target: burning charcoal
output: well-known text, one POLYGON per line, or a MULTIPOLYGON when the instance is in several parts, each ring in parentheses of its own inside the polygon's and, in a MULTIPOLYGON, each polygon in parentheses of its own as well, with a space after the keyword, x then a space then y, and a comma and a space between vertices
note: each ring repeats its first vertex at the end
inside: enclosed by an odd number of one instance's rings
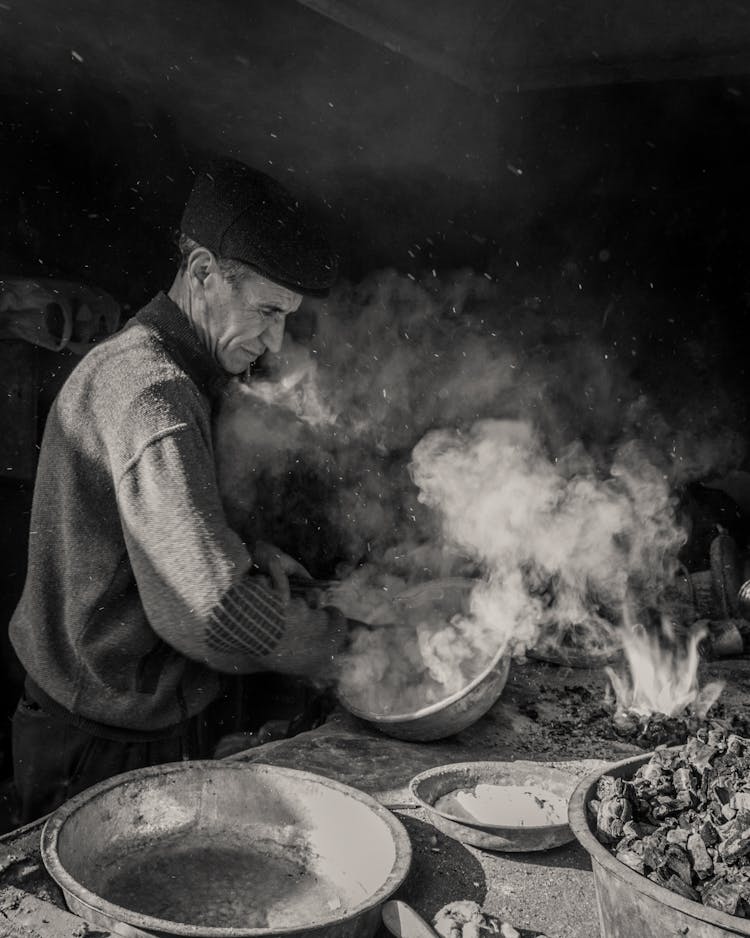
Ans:
POLYGON ((750 813, 750 791, 741 791, 734 794, 730 801, 730 806, 739 812, 750 813))
POLYGON ((587 808, 588 812, 594 821, 595 821, 598 813, 600 802, 598 799, 591 799, 587 804, 587 808))
POLYGON ((726 741, 726 733, 724 729, 720 727, 714 726, 709 729, 707 734, 706 743, 711 747, 718 750, 724 750, 726 741))
POLYGON ((695 786, 691 771, 689 767, 682 767, 675 770, 672 777, 672 782, 676 792, 686 791, 690 792, 695 790, 695 786))
POLYGON ((734 819, 737 815, 737 811, 732 806, 728 804, 721 807, 721 812, 724 818, 725 818, 729 821, 734 819))
POLYGON ((720 839, 719 835, 715 827, 710 821, 706 820, 701 827, 699 831, 701 837, 706 845, 707 846, 713 846, 719 843, 720 839))
POLYGON ((620 840, 622 836, 624 823, 632 818, 632 811, 629 801, 622 797, 611 797, 601 802, 597 815, 597 833, 603 842, 613 844, 620 840))
POLYGON ((694 872, 701 878, 705 878, 713 871, 713 862, 707 850, 701 834, 697 833, 693 833, 688 837, 686 849, 694 872))
POLYGON ((738 904, 742 894, 742 886, 737 883, 728 883, 723 877, 717 877, 704 887, 702 894, 702 901, 706 905, 732 915, 736 913, 738 904))
POLYGON ((667 878, 664 884, 666 888, 686 898, 699 902, 701 898, 700 894, 688 883, 674 873, 667 878))
POLYGON ((645 864, 642 856, 640 856, 635 851, 627 849, 619 849, 615 855, 618 860, 642 875, 645 871, 645 864))

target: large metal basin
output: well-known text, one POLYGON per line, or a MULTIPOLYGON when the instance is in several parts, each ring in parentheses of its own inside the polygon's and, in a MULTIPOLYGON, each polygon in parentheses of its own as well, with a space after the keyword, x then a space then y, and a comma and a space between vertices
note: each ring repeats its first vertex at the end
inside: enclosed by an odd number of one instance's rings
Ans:
POLYGON ((50 874, 62 888, 70 909, 94 925, 103 926, 128 938, 149 934, 221 938, 292 936, 299 938, 372 938, 379 924, 380 906, 404 880, 412 858, 408 835, 398 820, 372 798, 352 788, 317 775, 288 768, 207 761, 159 766, 123 774, 90 788, 62 806, 46 823, 42 836, 42 856, 50 874))
MULTIPOLYGON (((510 666, 510 656, 503 646, 475 678, 464 687, 444 699, 411 712, 385 714, 363 709, 354 701, 341 696, 339 701, 350 713, 386 735, 407 741, 433 741, 451 736, 470 726, 485 714, 499 698, 507 682, 510 666)), ((473 580, 462 578, 448 578, 419 585, 405 591, 395 599, 394 608, 434 610, 436 614, 447 617, 467 610, 469 597, 476 584, 473 580)))
MULTIPOLYGON (((596 837, 589 819, 588 804, 595 796, 597 782, 603 773, 599 771, 584 778, 573 793, 569 806, 569 822, 574 835, 591 857, 602 938, 728 938, 739 935, 750 936, 750 921, 724 913, 683 897, 652 882, 616 859, 596 837)), ((605 771, 608 775, 630 779, 641 765, 646 764, 653 752, 617 763, 605 771)))

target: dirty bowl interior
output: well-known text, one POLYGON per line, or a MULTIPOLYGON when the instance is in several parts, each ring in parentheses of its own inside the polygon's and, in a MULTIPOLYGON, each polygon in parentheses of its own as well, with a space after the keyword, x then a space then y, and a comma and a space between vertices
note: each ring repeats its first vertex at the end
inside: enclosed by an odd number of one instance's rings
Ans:
POLYGON ((350 787, 310 773, 280 767, 212 762, 188 762, 138 770, 110 779, 76 796, 51 816, 42 834, 42 855, 50 873, 64 891, 70 908, 88 920, 127 935, 149 932, 206 936, 303 934, 338 935, 337 925, 353 936, 373 933, 380 904, 400 885, 408 870, 411 852, 407 833, 394 816, 371 798, 350 787))
POLYGON ((461 842, 485 849, 507 852, 523 852, 550 849, 571 841, 574 837, 567 820, 567 803, 577 783, 576 777, 555 768, 539 763, 525 761, 507 762, 486 761, 449 764, 430 769, 417 775, 410 783, 410 790, 414 798, 427 812, 431 821, 438 829, 461 842), (436 803, 444 796, 457 791, 473 790, 478 785, 529 787, 542 790, 560 804, 559 821, 533 826, 518 824, 490 824, 468 819, 463 815, 436 807, 436 803))
MULTIPOLYGON (((448 737, 470 726, 488 711, 499 698, 506 684, 510 667, 510 656, 503 647, 499 649, 483 670, 463 688, 444 699, 414 711, 399 713, 379 713, 364 708, 353 699, 340 695, 339 700, 347 711, 386 735, 408 741, 432 741, 448 737)), ((393 600, 393 608, 396 613, 401 609, 405 619, 416 611, 431 613, 444 620, 468 611, 470 594, 477 584, 474 580, 462 578, 446 578, 417 585, 402 592, 393 600)))

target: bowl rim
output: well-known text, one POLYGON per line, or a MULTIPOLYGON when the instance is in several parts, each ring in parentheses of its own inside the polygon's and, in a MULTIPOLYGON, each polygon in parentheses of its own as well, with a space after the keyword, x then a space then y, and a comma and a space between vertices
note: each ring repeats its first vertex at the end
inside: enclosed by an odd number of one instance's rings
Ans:
POLYGON ((146 767, 113 776, 83 791, 66 802, 48 817, 41 834, 41 855, 47 871, 60 888, 94 911, 135 928, 192 938, 270 938, 277 935, 293 935, 311 927, 321 928, 349 921, 377 907, 403 883, 411 867, 412 849, 408 833, 398 818, 371 796, 339 781, 312 772, 264 763, 244 763, 213 760, 194 760, 146 767), (333 914, 310 925, 253 928, 191 925, 140 913, 112 903, 83 886, 64 866, 57 849, 60 834, 68 820, 91 801, 111 790, 137 780, 202 770, 217 772, 242 772, 252 775, 281 775, 311 782, 334 790, 364 804, 384 822, 393 840, 395 857, 392 868, 379 888, 343 915, 333 914))
MULTIPOLYGON (((354 716, 369 722, 386 725, 414 721, 437 713, 465 697, 494 671, 499 671, 499 665, 504 664, 503 659, 507 659, 507 666, 510 667, 511 654, 506 643, 499 648, 486 668, 466 685, 449 696, 415 711, 407 711, 399 713, 382 714, 362 709, 351 703, 346 695, 338 694, 338 698, 343 707, 354 716)), ((429 586, 437 587, 441 585, 447 588, 460 588, 471 591, 484 581, 477 579, 457 577, 446 577, 410 585, 397 595, 397 601, 429 586)))
MULTIPOLYGON (((560 822, 538 825, 510 825, 488 824, 470 821, 437 809, 435 805, 425 800, 419 793, 419 785, 428 779, 441 774, 447 774, 446 770, 458 771, 463 770, 471 771, 480 767, 502 765, 510 766, 521 763, 531 766, 536 765, 548 772, 552 771, 569 780, 571 792, 576 784, 576 776, 556 767, 548 766, 544 763, 536 763, 526 760, 479 760, 467 762, 447 763, 418 773, 410 782, 409 787, 410 792, 417 802, 428 811, 463 827, 488 833, 509 832, 515 834, 548 832, 569 828, 569 821, 567 817, 560 822)), ((568 800, 563 796, 559 796, 566 805, 568 800)))
MULTIPOLYGON (((692 918, 728 929, 730 934, 750 935, 750 920, 729 914, 681 896, 662 886, 658 885, 620 861, 598 840, 590 828, 587 813, 587 805, 595 791, 595 786, 603 775, 619 773, 616 777, 631 778, 637 768, 649 761, 657 750, 653 750, 647 753, 622 760, 611 764, 606 768, 597 770, 584 777, 577 786, 569 802, 568 817, 571 830, 580 844, 598 865, 636 891, 692 918), (623 770, 632 769, 631 773, 623 774, 623 770)), ((666 751, 674 751, 682 747, 668 747, 666 751)))
POLYGON ((381 724, 387 724, 414 721, 441 711, 465 697, 489 676, 494 672, 500 673, 500 664, 510 666, 511 656, 505 645, 496 654, 488 666, 468 684, 448 697, 415 711, 407 711, 396 714, 381 714, 361 709, 351 704, 346 696, 339 695, 339 700, 348 712, 357 717, 364 720, 381 724))

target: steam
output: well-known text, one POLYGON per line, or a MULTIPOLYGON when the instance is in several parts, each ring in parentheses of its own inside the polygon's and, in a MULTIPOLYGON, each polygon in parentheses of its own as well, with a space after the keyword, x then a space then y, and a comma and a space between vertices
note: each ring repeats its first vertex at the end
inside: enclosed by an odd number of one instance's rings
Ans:
POLYGON ((577 453, 569 463, 563 454, 556 460, 546 454, 541 440, 530 424, 518 421, 480 421, 464 434, 453 431, 432 431, 414 449, 410 470, 423 501, 441 515, 445 539, 476 559, 486 579, 477 599, 483 620, 494 623, 500 639, 518 653, 532 646, 545 627, 587 626, 593 634, 607 634, 610 620, 600 610, 618 611, 634 588, 645 602, 657 603, 673 569, 684 535, 675 519, 671 495, 664 480, 632 444, 616 452, 608 477, 602 478, 577 453))
POLYGON ((326 301, 311 301, 297 331, 299 342, 289 338, 264 373, 233 389, 215 425, 220 481, 229 517, 248 536, 272 541, 304 563, 314 575, 341 579, 335 602, 351 617, 387 624, 391 599, 415 582, 466 576, 475 584, 467 617, 432 616, 434 644, 416 632, 392 645, 393 629, 360 636, 350 670, 361 689, 376 687, 402 671, 412 679, 417 672, 446 688, 467 677, 467 662, 483 664, 501 648, 517 655, 543 641, 562 642, 573 630, 607 654, 619 641, 618 624, 626 602, 641 611, 667 609, 679 551, 685 539, 676 504, 679 486, 736 465, 743 452, 738 435, 716 421, 721 389, 711 395, 678 364, 648 370, 634 352, 639 309, 627 317, 606 316, 582 299, 564 312, 535 296, 509 305, 496 284, 467 270, 420 283, 384 270, 355 285, 343 283, 326 301))

